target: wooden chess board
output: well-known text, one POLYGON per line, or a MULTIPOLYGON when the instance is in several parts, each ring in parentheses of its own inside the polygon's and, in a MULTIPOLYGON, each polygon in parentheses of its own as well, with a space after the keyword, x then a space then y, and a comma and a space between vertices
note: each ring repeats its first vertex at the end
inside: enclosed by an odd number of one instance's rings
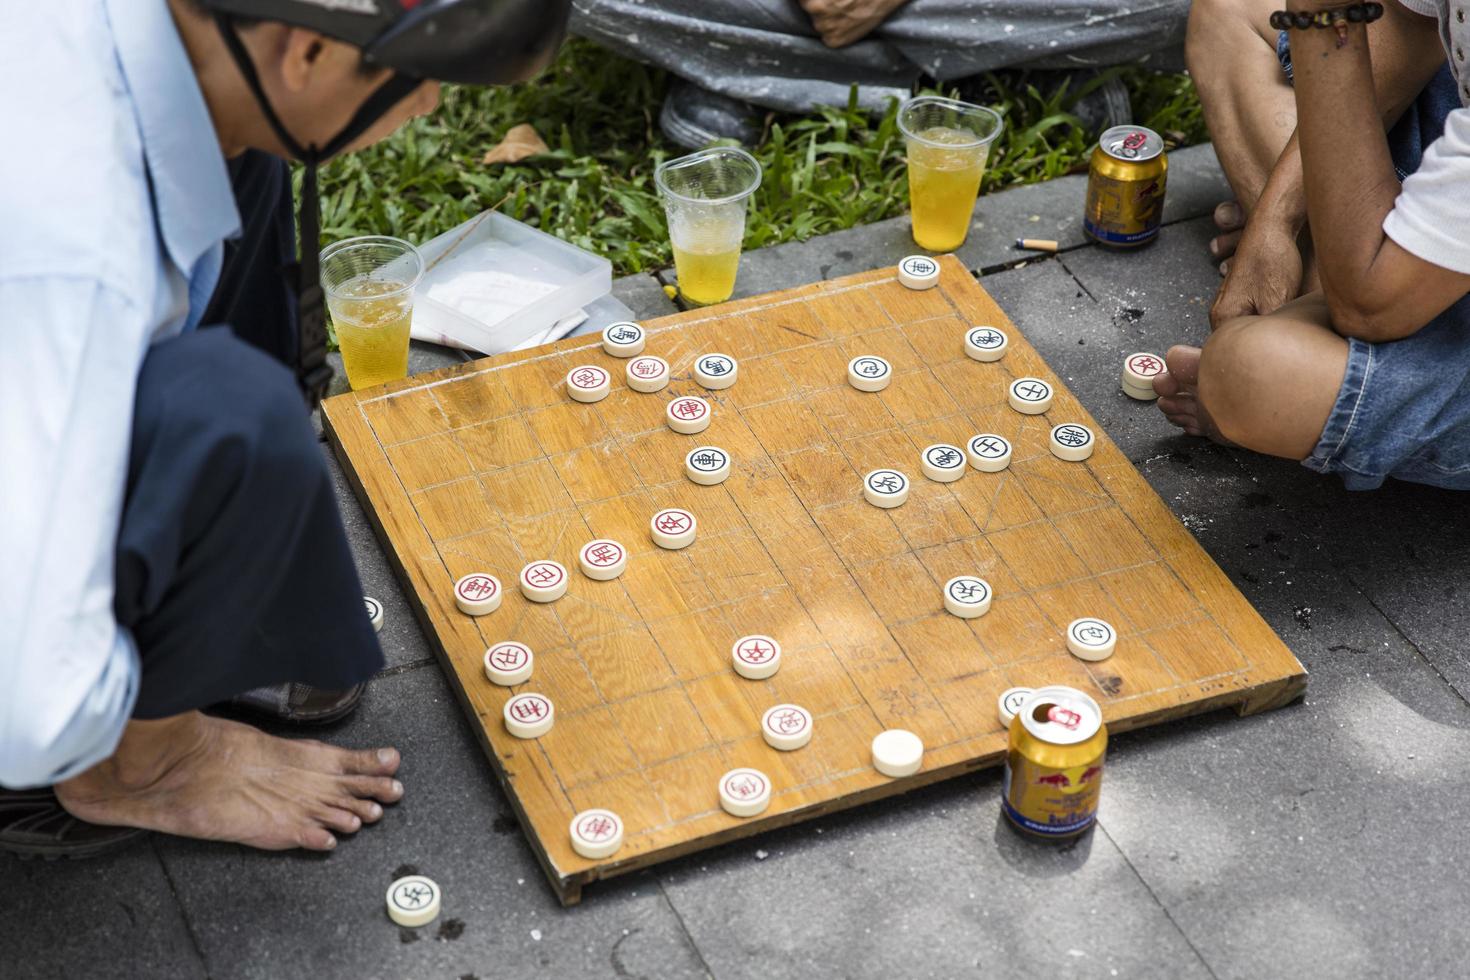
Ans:
POLYGON ((663 392, 641 395, 623 386, 624 364, 585 336, 329 399, 323 411, 328 432, 558 895, 572 904, 585 883, 1001 762, 1007 738, 997 717, 997 694, 1014 685, 1072 684, 1098 699, 1113 733, 1232 704, 1244 714, 1283 705, 1305 690, 1306 672, 962 265, 946 257, 939 287, 915 293, 884 270, 649 321, 647 351, 669 360, 674 380, 663 392), (919 450, 938 441, 962 446, 977 432, 1000 432, 1015 444, 1010 469, 937 484, 920 475, 919 450), (593 862, 572 852, 567 829, 573 813, 593 806, 615 810, 626 823, 626 842, 613 858, 593 862), (740 820, 720 809, 716 781, 737 765, 762 769, 775 785, 768 811, 740 820), (884 728, 909 728, 927 745, 922 771, 904 779, 885 778, 870 763, 870 739, 884 728), (790 701, 815 715, 812 743, 789 754, 767 747, 758 730, 763 710, 790 701), (537 741, 510 737, 501 720, 504 701, 521 690, 541 692, 555 703, 556 727, 537 741), (729 666, 733 640, 754 632, 776 637, 784 649, 781 671, 765 682, 741 679, 729 666), (534 648, 535 676, 516 690, 490 684, 481 665, 487 645, 514 639, 534 648), (1103 617, 1119 629, 1116 654, 1089 664, 1068 654, 1062 630, 1082 615, 1103 617), (523 563, 551 557, 572 571, 568 595, 546 606, 524 600, 515 585, 523 563), (943 611, 941 585, 965 572, 988 578, 996 597, 987 616, 965 621, 943 611), (458 612, 451 591, 456 578, 477 570, 495 573, 507 589, 499 611, 476 619, 458 612), (595 538, 615 538, 631 553, 625 574, 597 583, 576 571, 579 547, 595 538), (664 507, 687 508, 700 522, 697 542, 679 552, 651 544, 649 518, 664 507), (913 487, 905 505, 885 511, 863 501, 861 475, 880 466, 903 470, 913 487), (733 454, 733 474, 720 486, 695 486, 682 473, 686 451, 710 443, 733 454), (1049 427, 1065 420, 1092 426, 1099 445, 1086 463, 1063 462, 1048 452, 1049 427), (709 398, 716 416, 706 433, 680 436, 665 427, 665 405, 682 393, 709 398), (1021 375, 1049 380, 1057 394, 1045 416, 1023 416, 1007 406, 1007 384, 1021 375), (598 404, 576 404, 565 393, 568 370, 593 363, 613 372, 613 393, 598 404), (895 372, 887 391, 863 394, 847 384, 847 361, 862 352, 886 357, 895 372), (964 356, 963 332, 977 322, 999 326, 1012 338, 1003 360, 982 364, 964 356), (738 383, 710 393, 691 380, 696 355, 719 351, 738 358, 738 383))

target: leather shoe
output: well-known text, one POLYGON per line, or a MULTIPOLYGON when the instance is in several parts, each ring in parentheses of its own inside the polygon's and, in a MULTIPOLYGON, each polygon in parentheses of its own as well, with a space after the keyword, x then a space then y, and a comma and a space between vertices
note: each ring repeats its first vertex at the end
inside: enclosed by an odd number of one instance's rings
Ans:
POLYGON ((138 828, 101 826, 86 823, 73 817, 61 806, 52 790, 45 788, 29 790, 0 790, 0 852, 14 853, 24 858, 41 858, 47 860, 94 857, 120 850, 142 840, 149 832, 138 828))
POLYGON ((659 120, 661 130, 670 141, 686 149, 699 150, 719 140, 735 140, 746 146, 754 146, 761 136, 758 112, 752 105, 701 87, 679 77, 670 77, 659 120))
POLYGON ((231 699, 230 706, 289 723, 305 725, 324 725, 340 720, 355 710, 360 701, 366 684, 358 684, 345 689, 323 689, 300 683, 289 682, 255 689, 231 699))

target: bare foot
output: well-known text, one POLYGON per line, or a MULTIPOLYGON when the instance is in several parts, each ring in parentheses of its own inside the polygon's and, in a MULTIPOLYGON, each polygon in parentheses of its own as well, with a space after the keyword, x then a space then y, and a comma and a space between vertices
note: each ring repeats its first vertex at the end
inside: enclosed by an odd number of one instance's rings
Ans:
POLYGON ((1217 206, 1213 213, 1214 221, 1221 234, 1212 239, 1209 246, 1212 256, 1221 263, 1221 273, 1223 277, 1226 273, 1226 260, 1232 256, 1236 250, 1246 221, 1246 214, 1236 201, 1226 201, 1217 206))
POLYGON ((275 738, 247 725, 190 712, 163 720, 129 722, 115 755, 81 775, 54 786, 59 801, 74 817, 94 824, 139 827, 192 838, 231 841, 269 850, 297 848, 328 851, 337 845, 336 833, 352 833, 383 816, 381 804, 400 800, 404 788, 393 776, 401 760, 396 749, 345 750, 314 741, 275 738))
POLYGON ((1196 394, 1199 376, 1201 348, 1180 345, 1173 347, 1166 354, 1167 373, 1154 378, 1154 389, 1159 396, 1158 405, 1170 423, 1183 429, 1186 434, 1208 438, 1224 445, 1234 445, 1222 437, 1199 401, 1196 394))

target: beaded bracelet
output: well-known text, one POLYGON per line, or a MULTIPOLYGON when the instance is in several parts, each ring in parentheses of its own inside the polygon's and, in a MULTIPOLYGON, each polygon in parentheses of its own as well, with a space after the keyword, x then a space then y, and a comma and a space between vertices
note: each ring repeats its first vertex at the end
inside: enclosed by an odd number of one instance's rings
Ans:
POLYGON ((1344 7, 1312 13, 1306 12, 1275 11, 1270 16, 1270 26, 1279 31, 1295 29, 1324 28, 1337 28, 1341 37, 1348 23, 1372 23, 1384 15, 1384 5, 1378 2, 1363 2, 1344 7))

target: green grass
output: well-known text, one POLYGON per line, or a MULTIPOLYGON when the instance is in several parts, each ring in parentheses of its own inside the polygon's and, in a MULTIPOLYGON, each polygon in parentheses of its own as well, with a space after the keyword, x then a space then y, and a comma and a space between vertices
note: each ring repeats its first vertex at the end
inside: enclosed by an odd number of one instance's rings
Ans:
MULTIPOLYGON (((652 174, 658 162, 685 152, 664 140, 655 125, 664 87, 664 74, 573 39, 550 71, 529 84, 499 89, 446 88, 441 109, 371 149, 333 163, 322 173, 323 243, 356 234, 392 234, 420 243, 490 207, 610 259, 617 275, 670 266, 672 261, 652 174), (480 159, 515 123, 531 122, 551 150, 516 165, 482 165, 480 159)), ((905 213, 908 203, 902 140, 895 124, 896 105, 878 119, 844 105, 808 116, 770 115, 756 155, 764 170, 763 184, 752 202, 745 245, 749 248, 805 238, 905 213)), ((1091 140, 1068 110, 1085 89, 1040 91, 1026 72, 1000 72, 985 76, 981 101, 1003 113, 1007 127, 985 177, 985 190, 1036 182, 1085 168, 1091 140)), ((1135 117, 1180 146, 1205 139, 1199 105, 1188 77, 1118 69, 1133 96, 1135 117)))

